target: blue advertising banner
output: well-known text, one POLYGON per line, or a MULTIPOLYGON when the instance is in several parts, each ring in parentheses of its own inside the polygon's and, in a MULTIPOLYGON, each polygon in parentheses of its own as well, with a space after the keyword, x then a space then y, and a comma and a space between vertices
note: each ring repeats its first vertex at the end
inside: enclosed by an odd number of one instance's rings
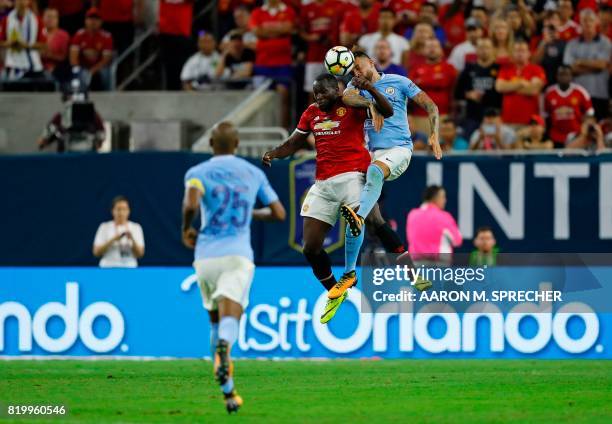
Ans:
MULTIPOLYGON (((527 312, 520 315, 499 314, 494 317, 483 314, 433 313, 424 313, 419 310, 402 312, 392 304, 384 313, 360 313, 364 307, 360 290, 352 289, 348 300, 328 326, 319 323, 319 316, 327 297, 306 267, 257 267, 251 292, 251 302, 241 322, 241 336, 232 352, 235 357, 296 358, 568 358, 612 359, 612 313, 594 312, 592 305, 575 301, 580 313, 530 313, 537 305, 527 302, 518 305, 527 312)), ((202 306, 199 290, 192 269, 186 268, 147 268, 127 270, 105 270, 89 268, 0 268, 0 356, 52 355, 79 356, 111 355, 121 357, 201 357, 210 355, 207 314, 202 306)), ((601 267, 594 270, 604 279, 612 275, 612 267, 601 267)))

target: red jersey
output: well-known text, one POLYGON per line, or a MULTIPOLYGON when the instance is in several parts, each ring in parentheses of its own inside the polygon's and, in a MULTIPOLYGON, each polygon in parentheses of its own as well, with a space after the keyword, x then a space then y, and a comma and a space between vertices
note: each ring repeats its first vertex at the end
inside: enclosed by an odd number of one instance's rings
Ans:
POLYGON ((460 10, 453 15, 447 18, 446 15, 452 4, 448 4, 441 7, 439 13, 439 21, 446 35, 447 41, 451 48, 461 43, 466 40, 466 36, 464 14, 463 10, 460 10))
POLYGON ((361 35, 378 31, 378 24, 379 12, 382 7, 380 3, 374 3, 368 14, 364 17, 362 17, 360 7, 355 7, 348 9, 344 16, 340 27, 340 31, 345 33, 361 35))
POLYGON ((557 31, 559 39, 567 42, 579 36, 581 32, 580 26, 576 22, 570 19, 565 23, 560 26, 557 31))
MULTIPOLYGON (((51 36, 43 28, 43 32, 45 35, 47 47, 47 51, 45 52, 51 53, 55 56, 60 56, 65 59, 67 57, 70 43, 70 35, 65 31, 58 28, 51 36)), ((51 59, 42 55, 43 65, 45 69, 51 71, 59 64, 64 61, 62 60, 58 61, 54 59, 51 59)))
MULTIPOLYGON (((504 123, 515 124, 529 124, 532 115, 539 114, 539 95, 525 95, 512 92, 503 94, 502 108, 502 112, 501 116, 504 123)), ((535 78, 537 78, 546 83, 546 78, 544 69, 536 64, 529 63, 520 69, 514 64, 502 67, 498 76, 499 80, 514 81, 520 79, 530 81, 535 78)))
MULTIPOLYGON (((287 34, 282 36, 271 38, 258 38, 256 46, 256 56, 255 65, 264 66, 284 66, 291 65, 292 61, 291 54, 291 35, 287 34)), ((278 9, 274 10, 265 5, 254 10, 251 15, 249 25, 252 30, 258 27, 272 28, 279 25, 289 23, 294 24, 296 20, 296 16, 294 10, 283 3, 281 3, 278 9)))
MULTIPOLYGON (((440 114, 448 114, 450 109, 456 77, 457 77, 457 70, 451 65, 445 61, 435 64, 425 63, 412 68, 409 74, 410 79, 418 86, 427 93, 438 107, 440 114)), ((427 112, 421 108, 416 108, 413 113, 416 116, 427 116, 427 112)))
POLYGON ((315 41, 309 41, 306 57, 306 62, 310 63, 315 62, 320 63, 328 49, 338 44, 338 32, 341 10, 341 4, 334 0, 325 0, 322 4, 316 1, 309 3, 301 8, 300 16, 301 26, 307 34, 318 34, 322 36, 326 36, 325 42, 315 41))
POLYGON ((399 34, 404 34, 409 27, 406 21, 402 20, 400 17, 402 14, 407 15, 417 16, 423 3, 425 3, 425 0, 387 0, 383 3, 384 7, 392 9, 395 12, 398 22, 394 30, 399 34))
POLYGON ((104 22, 131 22, 133 19, 133 6, 134 8, 133 0, 99 0, 98 6, 104 22))
POLYGON ((89 69, 100 61, 104 52, 112 52, 113 48, 113 43, 112 36, 107 32, 102 30, 94 32, 89 32, 84 29, 80 29, 74 36, 71 42, 71 46, 75 46, 79 48, 79 65, 85 68, 89 69))
POLYGON ((552 141, 558 144, 565 144, 568 134, 573 132, 577 134, 580 130, 583 117, 587 112, 592 111, 592 104, 590 96, 586 90, 581 86, 572 82, 566 91, 562 91, 558 84, 551 86, 546 90, 544 100, 544 108, 550 119, 550 129, 549 134, 552 141))
POLYGON ((159 32, 162 34, 176 35, 190 37, 192 31, 193 9, 193 0, 159 0, 159 32))
POLYGON ((304 134, 313 133, 315 138, 316 158, 316 180, 323 180, 347 172, 366 172, 371 160, 370 155, 365 146, 364 129, 364 122, 367 117, 367 110, 363 108, 354 108, 343 104, 340 98, 329 112, 322 111, 314 102, 304 112, 301 117, 296 130, 304 134))
POLYGON ((75 14, 83 10, 84 6, 84 0, 49 0, 48 7, 51 8, 57 9, 60 16, 70 15, 75 14))

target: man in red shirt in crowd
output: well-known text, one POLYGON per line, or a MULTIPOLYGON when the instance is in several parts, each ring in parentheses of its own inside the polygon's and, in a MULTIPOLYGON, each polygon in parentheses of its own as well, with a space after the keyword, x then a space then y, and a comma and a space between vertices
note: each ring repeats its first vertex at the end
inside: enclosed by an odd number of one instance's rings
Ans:
POLYGON ((383 5, 375 0, 359 0, 359 7, 352 7, 344 15, 340 28, 340 44, 350 47, 357 43, 358 39, 361 35, 378 31, 378 27, 379 11, 383 5))
POLYGON ((113 53, 113 41, 111 35, 101 29, 102 25, 102 20, 98 8, 91 8, 86 12, 85 27, 78 31, 72 39, 70 50, 70 64, 75 68, 79 68, 85 80, 88 84, 91 90, 106 90, 110 89, 110 72, 108 67, 112 59, 113 53))
POLYGON ((560 39, 566 42, 580 35, 581 30, 579 24, 573 20, 574 14, 574 9, 573 4, 571 0, 558 0, 558 10, 561 20, 561 24, 558 29, 559 40, 560 39))
POLYGON ((540 66, 530 62, 530 53, 528 43, 520 39, 514 42, 513 51, 513 63, 501 69, 495 84, 495 89, 502 94, 502 119, 504 123, 515 126, 524 126, 529 124, 532 115, 539 115, 539 96, 546 82, 545 70, 540 66))
POLYGON ((85 0, 49 0, 48 4, 48 8, 50 8, 58 10, 60 17, 59 27, 67 31, 70 35, 74 35, 82 26, 85 16, 85 0))
POLYGON ((279 0, 269 0, 261 7, 257 8, 251 13, 250 26, 258 39, 256 47, 256 56, 254 70, 254 75, 272 79, 276 84, 276 89, 281 97, 282 125, 287 128, 289 124, 289 88, 293 75, 292 69, 291 42, 291 34, 295 31, 296 16, 294 11, 279 0))
POLYGON ((46 49, 42 51, 41 55, 43 60, 43 65, 46 71, 53 73, 56 79, 63 80, 68 71, 67 60, 70 42, 70 37, 68 33, 59 27, 59 14, 57 10, 52 8, 47 8, 44 12, 42 21, 44 26, 43 33, 46 39, 46 49))
POLYGON ((310 94, 308 102, 312 104, 312 98, 313 84, 316 76, 326 71, 322 61, 328 49, 338 44, 338 31, 342 4, 335 0, 315 0, 310 3, 303 6, 300 12, 300 20, 301 26, 300 35, 307 43, 306 62, 305 66, 304 85, 303 90, 310 94))
POLYGON ((112 35, 113 41, 119 55, 132 44, 134 37, 135 23, 139 21, 143 11, 144 0, 97 0, 97 6, 99 7, 102 18, 104 22, 104 29, 112 35))
POLYGON ((173 90, 181 90, 182 86, 180 76, 183 65, 191 55, 193 48, 193 44, 191 38, 192 32, 193 6, 194 0, 159 0, 159 18, 158 27, 159 33, 160 53, 165 76, 164 84, 166 89, 173 90))
POLYGON ((590 96, 586 90, 581 86, 572 82, 573 74, 570 66, 562 65, 558 68, 557 75, 557 79, 558 83, 549 87, 546 91, 544 99, 544 107, 549 119, 550 128, 549 135, 557 148, 564 148, 569 133, 577 133, 580 131, 582 122, 585 115, 594 113, 590 96))
MULTIPOLYGON (((434 103, 438 106, 440 117, 442 119, 451 112, 452 101, 457 72, 455 68, 443 59, 443 51, 440 42, 437 38, 432 38, 426 41, 425 48, 426 63, 415 66, 409 72, 409 78, 418 86, 431 97, 434 103)), ((426 110, 422 108, 417 108, 411 112, 412 124, 415 130, 426 134, 430 134, 430 127, 428 115, 426 110)))
POLYGON ((404 34, 408 28, 414 26, 418 20, 418 13, 425 0, 386 0, 383 4, 385 8, 391 8, 395 13, 397 21, 396 25, 395 32, 399 34, 404 34))

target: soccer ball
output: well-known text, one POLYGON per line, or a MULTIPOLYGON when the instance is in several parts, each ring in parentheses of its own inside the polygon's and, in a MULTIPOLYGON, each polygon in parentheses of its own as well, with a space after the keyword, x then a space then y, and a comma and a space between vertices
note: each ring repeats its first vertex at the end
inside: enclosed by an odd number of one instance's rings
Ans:
POLYGON ((329 73, 338 76, 344 76, 351 72, 354 65, 355 59, 351 51, 347 48, 343 46, 335 46, 327 51, 324 61, 326 67, 329 73))

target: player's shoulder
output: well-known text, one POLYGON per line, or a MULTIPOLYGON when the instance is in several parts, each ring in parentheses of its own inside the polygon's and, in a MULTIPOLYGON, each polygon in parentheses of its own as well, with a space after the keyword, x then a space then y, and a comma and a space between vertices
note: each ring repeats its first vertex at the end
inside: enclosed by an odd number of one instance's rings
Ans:
POLYGON ((573 83, 570 83, 571 90, 578 93, 586 99, 590 99, 591 96, 588 92, 582 85, 575 83, 571 82, 573 83))

